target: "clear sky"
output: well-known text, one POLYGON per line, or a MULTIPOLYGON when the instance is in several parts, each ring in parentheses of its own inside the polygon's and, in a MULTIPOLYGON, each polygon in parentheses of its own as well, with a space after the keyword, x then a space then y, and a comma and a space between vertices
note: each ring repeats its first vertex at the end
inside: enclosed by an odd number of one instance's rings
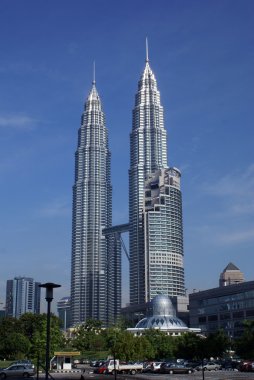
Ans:
MULTIPOLYGON (((165 113, 165 123, 168 133, 168 149, 169 165, 178 167, 182 172, 186 287, 190 293, 194 289, 205 289, 217 286, 219 275, 230 260, 244 272, 246 280, 254 280, 254 155, 253 103, 254 87, 254 0, 100 0, 68 0, 0 0, 0 255, 0 299, 4 302, 6 281, 18 275, 31 277, 40 282, 55 281, 63 286, 54 292, 56 300, 70 292, 72 186, 74 182, 74 154, 77 144, 77 134, 84 102, 91 88, 93 60, 96 60, 96 81, 105 112, 112 158, 113 218, 115 224, 128 222, 128 192, 129 138, 133 105, 138 81, 145 64, 145 37, 148 36, 150 64, 156 76, 165 113)), ((124 270, 124 301, 126 301, 127 276, 124 270)))

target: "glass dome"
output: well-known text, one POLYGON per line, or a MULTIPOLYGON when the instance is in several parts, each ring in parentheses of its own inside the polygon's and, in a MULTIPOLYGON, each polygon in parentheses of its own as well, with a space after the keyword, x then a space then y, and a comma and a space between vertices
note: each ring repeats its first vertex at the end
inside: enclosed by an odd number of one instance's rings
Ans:
POLYGON ((171 300, 170 299, 167 295, 159 294, 152 299, 150 303, 150 308, 149 306, 150 311, 149 315, 160 315, 164 316, 167 315, 174 316, 176 315, 174 307, 171 300))
POLYGON ((150 308, 149 306, 151 316, 144 318, 138 322, 135 328, 150 329, 150 328, 164 330, 175 329, 175 328, 179 329, 180 328, 186 329, 187 327, 183 321, 176 317, 176 313, 173 305, 170 299, 167 295, 160 294, 153 298, 150 303, 150 308))
POLYGON ((143 328, 148 329, 152 328, 155 329, 166 330, 178 328, 182 328, 186 329, 187 327, 185 323, 178 318, 177 317, 169 316, 164 316, 156 315, 151 317, 145 318, 138 322, 135 328, 143 328))

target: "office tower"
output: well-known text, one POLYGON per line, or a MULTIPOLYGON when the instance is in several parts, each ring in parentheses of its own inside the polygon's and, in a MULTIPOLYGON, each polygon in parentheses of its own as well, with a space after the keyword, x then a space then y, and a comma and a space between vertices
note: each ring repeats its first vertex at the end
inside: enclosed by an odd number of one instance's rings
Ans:
POLYGON ((220 287, 226 286, 239 283, 244 282, 244 276, 242 272, 232 263, 229 263, 220 275, 219 284, 220 287))
POLYGON ((71 326, 71 310, 70 297, 62 297, 57 303, 57 308, 59 319, 61 320, 62 324, 62 328, 64 331, 71 326))
MULTIPOLYGON (((121 293, 122 289, 121 282, 121 238, 119 232, 115 232, 107 237, 109 249, 108 256, 108 262, 107 271, 108 277, 107 296, 107 322, 108 326, 114 325, 119 317, 121 308, 121 293)), ((114 226, 110 229, 118 228, 120 226, 114 226)))
POLYGON ((36 314, 40 314, 40 294, 41 288, 39 287, 40 283, 36 282, 31 278, 23 277, 16 277, 12 280, 7 280, 6 293, 6 316, 11 316, 17 318, 19 318, 22 314, 30 312, 36 314))
POLYGON ((92 318, 100 320, 105 324, 107 323, 108 298, 108 269, 107 271, 109 244, 107 239, 102 233, 103 229, 111 226, 112 216, 112 193, 110 173, 110 164, 111 156, 108 146, 108 133, 105 124, 105 119, 100 98, 97 91, 94 79, 90 93, 85 103, 81 121, 81 126, 78 133, 78 145, 75 157, 75 182, 73 188, 72 248, 71 289, 71 306, 72 324, 80 323, 92 318))
POLYGON ((146 300, 150 300, 159 294, 163 294, 172 297, 185 295, 183 256, 183 237, 182 214, 182 199, 180 187, 181 172, 175 168, 168 169, 161 169, 149 176, 145 184, 144 216, 145 254, 145 294, 146 300))
POLYGON ((145 296, 145 273, 146 269, 145 264, 144 238, 143 219, 144 187, 148 176, 162 168, 167 168, 167 134, 164 125, 163 107, 160 102, 160 94, 157 88, 157 83, 149 62, 147 49, 145 68, 138 83, 138 91, 135 97, 135 105, 133 110, 132 123, 132 130, 130 136, 130 158, 129 181, 129 218, 130 228, 129 232, 130 250, 130 304, 139 304, 146 301, 145 296))

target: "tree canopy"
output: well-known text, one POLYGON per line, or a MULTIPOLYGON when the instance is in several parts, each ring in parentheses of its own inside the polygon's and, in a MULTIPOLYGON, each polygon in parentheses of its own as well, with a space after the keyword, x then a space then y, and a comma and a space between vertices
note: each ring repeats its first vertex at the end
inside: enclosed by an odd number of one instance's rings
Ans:
MULTIPOLYGON (((94 354, 98 353, 98 358, 110 356, 114 356, 121 360, 131 361, 134 360, 165 360, 173 358, 196 359, 201 359, 213 357, 222 357, 227 350, 234 344, 222 330, 217 331, 207 337, 203 337, 192 333, 186 333, 178 337, 169 336, 158 330, 151 329, 144 332, 142 336, 135 336, 126 330, 124 326, 120 323, 113 327, 104 329, 101 322, 92 319, 87 321, 76 328, 72 338, 66 338, 60 328, 60 319, 53 315, 51 317, 51 328, 50 355, 53 356, 54 351, 69 350, 76 350, 81 351, 83 355, 90 353, 94 354)), ((0 357, 12 360, 26 357, 33 358, 40 357, 42 361, 45 355, 47 314, 36 315, 29 313, 23 315, 18 319, 8 317, 0 320, 0 357)), ((245 331, 243 335, 235 344, 237 353, 244 358, 249 358, 254 356, 254 321, 249 321, 245 323, 245 331)))
MULTIPOLYGON (((0 357, 11 360, 27 357, 35 358, 39 356, 43 360, 45 356, 46 338, 46 324, 47 318, 46 314, 39 314, 25 313, 18 319, 10 317, 6 317, 0 320, 0 357)), ((51 338, 50 342, 51 356, 53 352, 63 347, 64 343, 63 335, 60 329, 60 319, 53 315, 51 317, 51 338)))

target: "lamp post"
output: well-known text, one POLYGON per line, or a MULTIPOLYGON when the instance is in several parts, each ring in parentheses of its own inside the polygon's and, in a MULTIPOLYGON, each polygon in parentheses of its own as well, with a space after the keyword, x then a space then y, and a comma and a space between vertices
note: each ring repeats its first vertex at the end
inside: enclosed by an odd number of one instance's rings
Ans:
POLYGON ((47 325, 46 344, 46 358, 45 375, 45 379, 48 380, 49 374, 49 364, 50 344, 50 311, 51 303, 53 299, 53 289, 56 288, 60 287, 62 286, 57 284, 51 283, 43 283, 45 284, 40 284, 39 286, 46 289, 46 293, 45 298, 47 302, 47 325))

